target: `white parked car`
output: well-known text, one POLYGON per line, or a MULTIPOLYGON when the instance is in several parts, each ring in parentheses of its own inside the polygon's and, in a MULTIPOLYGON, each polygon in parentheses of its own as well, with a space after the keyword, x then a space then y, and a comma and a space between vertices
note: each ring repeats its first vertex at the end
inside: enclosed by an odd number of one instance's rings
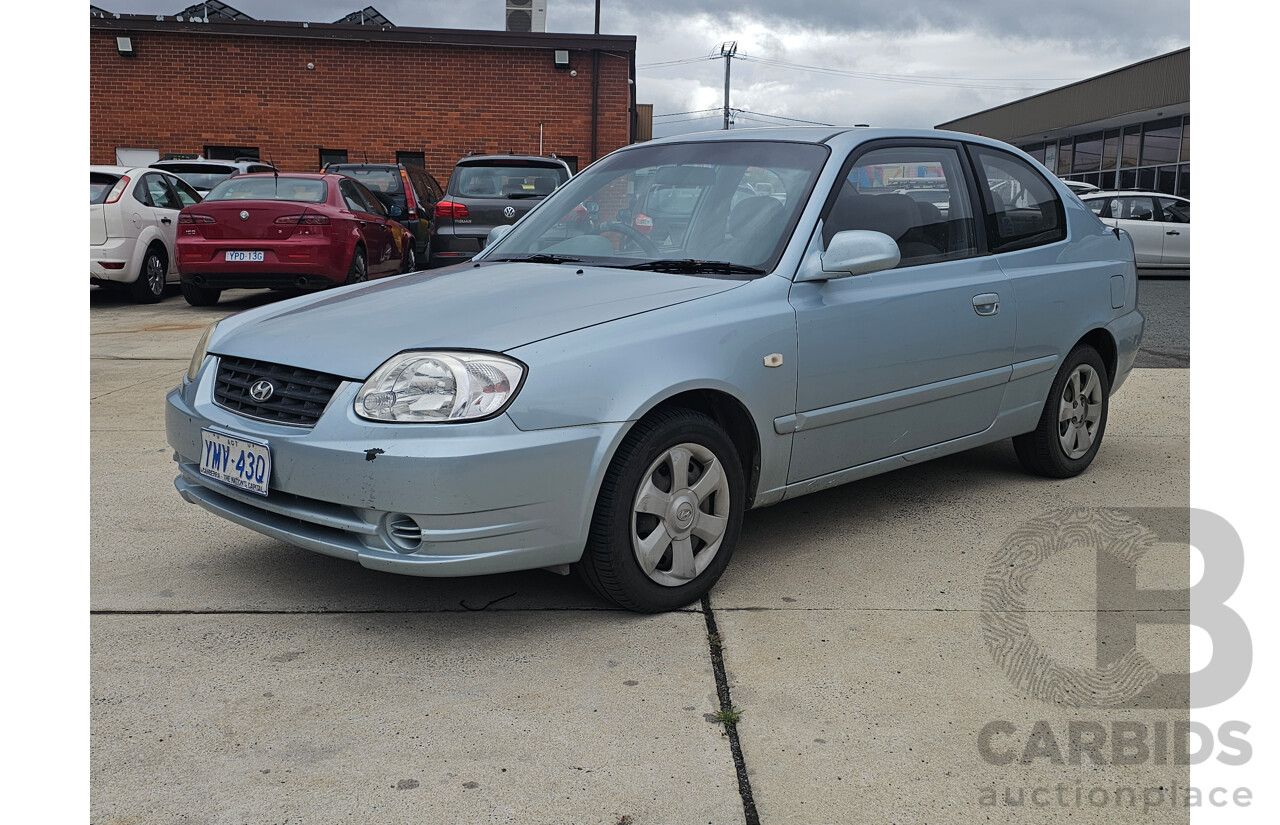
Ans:
POLYGON ((1184 269, 1189 268, 1189 249, 1190 203, 1187 198, 1156 192, 1134 191, 1102 191, 1081 196, 1082 201, 1106 224, 1124 229, 1133 239, 1138 267, 1184 269))
POLYGON ((185 206, 200 202, 201 197, 191 186, 172 173, 146 167, 90 166, 90 284, 128 288, 133 298, 140 302, 155 302, 162 299, 166 283, 177 283, 179 275, 174 251, 179 210, 185 206))
POLYGON ((1087 194, 1101 192, 1100 187, 1082 181, 1062 179, 1062 182, 1074 193, 1078 196, 1082 197, 1087 194))

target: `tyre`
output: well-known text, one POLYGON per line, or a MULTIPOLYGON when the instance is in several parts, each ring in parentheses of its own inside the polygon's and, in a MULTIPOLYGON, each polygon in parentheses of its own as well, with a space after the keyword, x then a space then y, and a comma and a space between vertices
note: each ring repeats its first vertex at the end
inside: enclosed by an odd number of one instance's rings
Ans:
POLYGON ((417 267, 416 244, 411 238, 407 246, 402 273, 406 273, 416 271, 417 267))
POLYGON ((167 257, 161 248, 153 246, 148 249, 141 264, 138 277, 133 283, 130 288, 131 295, 135 301, 142 303, 155 303, 162 299, 166 285, 167 257))
POLYGON ((1100 354, 1090 346, 1081 344, 1071 351, 1055 379, 1036 429, 1012 439, 1019 462, 1030 472, 1054 478, 1067 478, 1077 475, 1087 468, 1095 457, 1103 438, 1109 409, 1109 378, 1100 354))
POLYGON ((215 288, 200 287, 184 281, 181 284, 181 291, 185 300, 190 306, 202 307, 215 305, 218 301, 222 290, 215 288))
POLYGON ((357 246, 352 259, 345 284, 350 285, 367 281, 367 263, 364 250, 362 247, 357 246))
POLYGON ((681 608, 707 593, 726 568, 738 539, 744 510, 745 482, 738 453, 724 430, 708 416, 685 408, 660 411, 638 423, 622 443, 605 477, 595 508, 586 548, 578 568, 581 578, 601 596, 635 612, 654 613, 681 608))

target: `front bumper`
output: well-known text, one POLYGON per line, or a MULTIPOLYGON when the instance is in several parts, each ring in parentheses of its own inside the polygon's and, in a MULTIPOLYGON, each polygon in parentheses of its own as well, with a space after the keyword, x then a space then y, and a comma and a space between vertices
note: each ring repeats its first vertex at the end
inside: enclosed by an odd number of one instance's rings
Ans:
POLYGON ((505 417, 463 424, 411 425, 378 424, 357 418, 351 408, 359 383, 344 382, 314 428, 291 427, 244 418, 212 404, 209 387, 217 359, 210 356, 196 382, 170 391, 166 406, 166 434, 180 468, 174 483, 183 499, 257 532, 317 552, 355 561, 371 569, 425 576, 464 576, 548 567, 578 561, 584 548, 595 497, 607 458, 622 432, 623 424, 606 424, 525 432, 505 417), (270 444, 272 463, 269 495, 265 497, 235 489, 198 473, 202 427, 233 435, 241 435, 270 444))

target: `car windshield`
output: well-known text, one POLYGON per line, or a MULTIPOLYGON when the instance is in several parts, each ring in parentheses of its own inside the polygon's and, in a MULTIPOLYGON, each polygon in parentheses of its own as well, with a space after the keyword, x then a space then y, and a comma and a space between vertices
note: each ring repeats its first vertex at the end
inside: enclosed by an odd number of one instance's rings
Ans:
POLYGON ((548 263, 575 262, 738 278, 763 273, 775 266, 830 150, 819 144, 760 141, 709 141, 644 146, 616 153, 575 176, 490 249, 478 260, 530 260, 548 263))
POLYGON ((567 170, 558 164, 541 164, 535 161, 519 162, 509 160, 500 162, 476 162, 457 165, 449 182, 449 195, 465 198, 541 198, 547 196, 569 178, 567 170))
POLYGON ((107 173, 91 172, 90 191, 90 205, 104 203, 108 195, 120 176, 107 173))
POLYGON ((330 166, 329 170, 355 179, 362 183, 365 187, 376 193, 392 195, 402 193, 402 183, 398 168, 369 168, 345 166, 330 166))
POLYGON ((205 198, 206 202, 229 200, 276 200, 319 203, 325 202, 327 195, 327 186, 324 180, 313 178, 302 178, 283 175, 265 175, 259 176, 241 176, 229 179, 216 186, 205 198))
POLYGON ((228 178, 237 171, 234 167, 203 163, 177 164, 166 164, 156 166, 178 176, 198 191, 207 191, 228 178))

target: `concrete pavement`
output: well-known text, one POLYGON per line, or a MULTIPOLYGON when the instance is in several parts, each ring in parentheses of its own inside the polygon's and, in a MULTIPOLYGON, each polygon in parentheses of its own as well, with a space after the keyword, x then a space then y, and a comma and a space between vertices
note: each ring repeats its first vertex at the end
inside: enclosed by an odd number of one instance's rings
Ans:
MULTIPOLYGON (((156 306, 135 306, 94 293, 91 297, 92 556, 91 567, 91 821, 95 823, 384 822, 708 823, 1186 821, 1186 808, 1169 804, 1167 794, 1188 784, 1188 768, 1159 761, 1155 730, 1174 730, 1186 708, 1096 708, 1042 699, 992 654, 987 631, 994 615, 1012 615, 1062 667, 1087 672, 1096 660, 1097 559, 1089 546, 1068 542, 1028 577, 1026 604, 991 603, 991 584, 1008 538, 1046 510, 1187 507, 1189 492, 1189 370, 1139 370, 1115 398, 1105 443, 1093 467, 1077 480, 1047 481, 1022 474, 1008 444, 996 445, 748 513, 737 555, 708 601, 723 645, 710 644, 701 607, 650 618, 613 610, 569 579, 541 572, 447 581, 390 576, 274 542, 181 502, 172 486, 173 464, 163 433, 163 396, 180 378, 196 340, 209 320, 272 298, 235 291, 214 308, 192 309, 176 297, 156 306), (717 722, 716 660, 722 656, 747 781, 738 781, 731 742, 717 722), (1141 724, 1149 754, 1121 745, 1141 724), (1108 739, 1086 757, 1099 729, 1108 739)), ((1137 568, 1138 587, 1176 589, 1189 581, 1187 553, 1167 536, 1150 546, 1137 568)), ((1137 628, 1140 650, 1159 672, 1186 671, 1186 621, 1137 628)))

